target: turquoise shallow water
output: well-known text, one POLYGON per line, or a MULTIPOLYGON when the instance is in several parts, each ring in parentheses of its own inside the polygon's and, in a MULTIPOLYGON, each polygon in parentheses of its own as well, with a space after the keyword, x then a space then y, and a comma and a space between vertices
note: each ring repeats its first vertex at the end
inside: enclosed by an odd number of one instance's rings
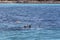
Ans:
POLYGON ((42 30, 38 29, 30 29, 32 30, 28 30, 16 31, 0 31, 0 40, 60 40, 60 31, 58 30, 59 31, 48 30, 40 29, 42 30))
POLYGON ((60 4, 0 4, 0 40, 60 40, 60 4), (23 25, 28 25, 27 24, 32 26, 32 28, 30 29, 14 30, 16 29, 12 30, 7 29, 9 28, 17 28, 25 26, 23 25), (21 21, 18 23, 16 23, 16 21, 21 21))

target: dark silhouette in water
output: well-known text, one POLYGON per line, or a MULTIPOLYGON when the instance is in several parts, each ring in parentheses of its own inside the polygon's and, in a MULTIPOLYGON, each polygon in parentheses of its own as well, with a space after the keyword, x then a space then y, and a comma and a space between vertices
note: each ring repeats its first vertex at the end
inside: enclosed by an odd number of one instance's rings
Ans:
POLYGON ((27 28, 27 26, 24 26, 24 28, 27 28))
POLYGON ((31 25, 29 25, 29 28, 31 28, 31 25))
POLYGON ((11 30, 19 30, 30 29, 31 27, 31 25, 26 25, 28 26, 20 27, 15 27, 9 29, 11 30))
POLYGON ((26 25, 28 26, 24 26, 24 28, 31 28, 31 25, 26 25))
POLYGON ((19 27, 15 27, 5 28, 1 28, 1 30, 6 30, 9 31, 7 30, 11 31, 20 30, 30 29, 31 27, 31 25, 26 25, 28 26, 19 27))

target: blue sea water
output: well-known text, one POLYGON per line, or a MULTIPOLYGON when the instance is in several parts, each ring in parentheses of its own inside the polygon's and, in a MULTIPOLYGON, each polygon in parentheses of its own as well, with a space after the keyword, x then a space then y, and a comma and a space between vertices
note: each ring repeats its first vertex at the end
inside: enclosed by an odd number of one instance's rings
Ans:
POLYGON ((0 40, 60 40, 60 4, 0 4, 0 40), (26 29, 20 30, 10 30, 7 28, 14 28, 23 27, 25 25, 31 25, 32 28, 31 29, 27 29, 25 30, 26 29), (8 29, 9 30, 4 30, 4 29, 8 29), (18 23, 15 22, 18 21, 18 23))

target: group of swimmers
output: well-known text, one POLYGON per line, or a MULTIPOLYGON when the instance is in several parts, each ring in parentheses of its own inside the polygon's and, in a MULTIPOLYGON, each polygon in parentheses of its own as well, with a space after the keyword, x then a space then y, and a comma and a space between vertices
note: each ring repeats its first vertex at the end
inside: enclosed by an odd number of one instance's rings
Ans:
POLYGON ((26 25, 28 26, 24 26, 24 28, 31 28, 31 25, 26 25))
MULTIPOLYGON (((22 28, 31 28, 31 25, 27 25, 22 28)), ((20 23, 20 21, 16 21, 16 23, 20 23)))

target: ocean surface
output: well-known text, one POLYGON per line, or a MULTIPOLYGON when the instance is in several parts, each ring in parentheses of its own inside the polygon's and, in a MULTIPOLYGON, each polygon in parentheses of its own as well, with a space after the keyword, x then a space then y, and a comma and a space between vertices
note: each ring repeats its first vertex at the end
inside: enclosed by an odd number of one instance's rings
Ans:
POLYGON ((0 40, 60 40, 60 4, 0 4, 0 40), (23 29, 19 28, 22 30, 14 30, 17 28, 22 27, 22 28, 26 25, 31 25, 31 28, 25 29, 23 29), (12 30, 10 30, 8 29, 11 28, 16 28, 12 30))

